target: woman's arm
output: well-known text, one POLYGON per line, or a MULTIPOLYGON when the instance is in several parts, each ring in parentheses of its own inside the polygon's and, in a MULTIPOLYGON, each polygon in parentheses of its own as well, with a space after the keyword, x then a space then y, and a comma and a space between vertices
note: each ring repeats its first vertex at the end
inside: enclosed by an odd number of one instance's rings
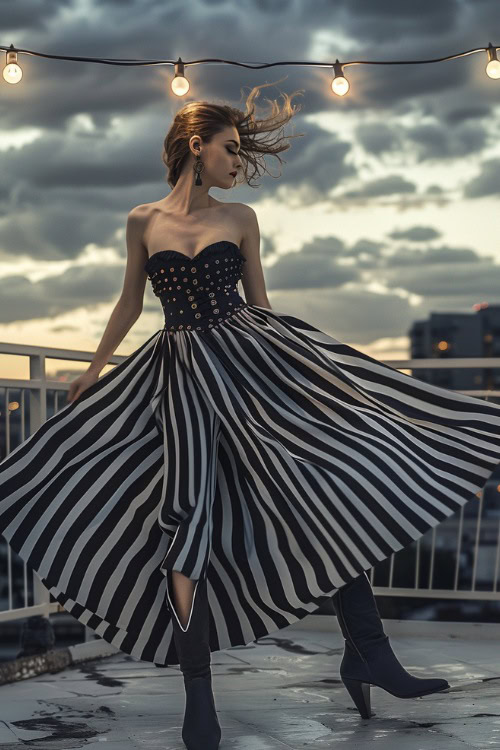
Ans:
POLYGON ((241 250, 246 260, 241 279, 245 295, 245 301, 249 304, 272 309, 267 296, 266 286, 260 259, 260 231, 255 210, 245 204, 238 204, 242 229, 241 250))
POLYGON ((144 265, 147 259, 147 252, 142 243, 143 231, 143 219, 139 211, 140 207, 135 207, 129 214, 127 220, 126 238, 127 246, 127 264, 121 296, 113 310, 93 359, 88 368, 89 371, 99 374, 130 329, 142 313, 144 292, 148 274, 144 270, 144 265))
POLYGON ((87 370, 99 374, 103 368, 109 361, 114 352, 138 318, 141 313, 133 314, 123 303, 120 298, 113 310, 95 354, 87 370))

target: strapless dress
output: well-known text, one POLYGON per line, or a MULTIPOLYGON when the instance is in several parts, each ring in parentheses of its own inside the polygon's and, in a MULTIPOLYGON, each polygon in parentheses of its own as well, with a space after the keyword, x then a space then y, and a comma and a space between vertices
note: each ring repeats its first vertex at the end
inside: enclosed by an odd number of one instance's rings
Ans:
POLYGON ((236 288, 246 261, 239 247, 228 240, 210 244, 193 258, 173 250, 157 251, 144 266, 162 308, 165 325, 73 402, 62 408, 0 462, 0 531, 12 548, 37 574, 55 599, 80 622, 133 658, 163 666, 179 663, 167 603, 169 574, 176 570, 195 580, 206 577, 210 612, 210 646, 212 651, 244 645, 297 621, 323 605, 338 588, 399 551, 414 546, 422 536, 476 498, 500 462, 500 406, 418 380, 360 352, 288 312, 247 304, 236 288))

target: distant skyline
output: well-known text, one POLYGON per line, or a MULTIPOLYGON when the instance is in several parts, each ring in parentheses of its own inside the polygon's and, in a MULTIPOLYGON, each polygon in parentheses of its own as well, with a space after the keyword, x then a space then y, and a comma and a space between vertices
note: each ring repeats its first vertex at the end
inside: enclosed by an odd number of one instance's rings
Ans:
MULTIPOLYGON (((256 103, 258 117, 268 113, 266 98, 281 101, 280 92, 305 91, 292 101, 302 109, 285 128, 285 134, 305 133, 304 137, 291 139, 279 180, 263 175, 259 188, 212 189, 217 200, 245 202, 257 211, 262 237, 261 254, 270 303, 277 311, 290 312, 336 338, 378 359, 409 358, 409 331, 414 320, 426 319, 431 312, 473 312, 476 303, 500 304, 500 248, 497 231, 500 190, 500 83, 485 76, 486 53, 429 66, 355 66, 345 69, 352 88, 343 99, 330 92, 331 70, 294 66, 253 71, 233 66, 199 65, 185 70, 192 87, 186 97, 171 94, 172 67, 118 67, 50 60, 20 55, 24 76, 18 85, 0 84, 0 341, 95 351, 121 291, 126 259, 125 230, 127 212, 135 205, 159 199, 170 192, 161 157, 164 139, 176 110, 191 100, 206 99, 241 107, 253 85, 286 79, 262 91, 256 103)), ((220 58, 251 62, 287 60, 410 60, 443 56, 490 43, 500 44, 500 4, 494 0, 448 0, 402 4, 391 0, 351 0, 303 2, 173 2, 112 0, 38 3, 19 1, 0 7, 1 43, 48 53, 123 58, 220 58)), ((163 326, 162 308, 147 284, 143 313, 115 353, 126 356, 163 326)), ((14 363, 0 355, 4 376, 16 377, 14 363)), ((277 159, 267 157, 268 169, 276 176, 280 168, 277 159)))

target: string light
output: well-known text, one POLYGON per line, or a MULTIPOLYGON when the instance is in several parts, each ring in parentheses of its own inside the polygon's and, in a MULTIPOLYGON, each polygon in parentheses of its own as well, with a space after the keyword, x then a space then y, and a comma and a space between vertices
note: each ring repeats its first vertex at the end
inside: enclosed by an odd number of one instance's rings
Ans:
POLYGON ((334 78, 331 85, 332 91, 336 94, 340 96, 344 96, 348 91, 350 87, 348 80, 344 77, 343 72, 343 67, 339 62, 338 57, 334 66, 334 78))
POLYGON ((17 53, 14 49, 12 43, 10 48, 6 54, 6 64, 3 70, 3 79, 9 83, 16 84, 21 80, 23 74, 21 67, 17 63, 17 53))
POLYGON ((22 70, 18 63, 18 53, 52 59, 112 65, 132 66, 169 65, 174 66, 174 76, 171 82, 171 90, 173 94, 180 97, 186 95, 190 89, 190 84, 185 74, 185 66, 215 63, 233 65, 257 70, 277 66, 312 66, 333 69, 333 77, 330 90, 338 96, 345 96, 350 89, 350 85, 344 73, 346 67, 356 65, 416 65, 430 63, 436 63, 474 54, 486 52, 488 60, 485 71, 488 77, 495 80, 500 80, 500 62, 497 57, 497 47, 490 42, 487 48, 483 47, 440 58, 422 60, 384 61, 351 61, 342 63, 337 59, 335 63, 310 62, 306 61, 284 61, 272 63, 247 63, 235 61, 209 58, 185 62, 179 57, 177 61, 167 60, 147 60, 95 58, 55 55, 46 54, 24 49, 15 49, 11 43, 10 49, 0 45, 0 50, 6 51, 6 64, 3 70, 3 79, 12 84, 19 83, 23 75, 22 70))
POLYGON ((486 72, 489 77, 493 79, 500 79, 500 63, 497 58, 496 52, 496 48, 490 43, 487 52, 489 61, 486 67, 486 72))
POLYGON ((180 56, 175 66, 175 74, 173 79, 171 85, 172 92, 178 96, 182 96, 186 94, 189 90, 190 86, 189 82, 184 76, 184 63, 182 63, 180 56))

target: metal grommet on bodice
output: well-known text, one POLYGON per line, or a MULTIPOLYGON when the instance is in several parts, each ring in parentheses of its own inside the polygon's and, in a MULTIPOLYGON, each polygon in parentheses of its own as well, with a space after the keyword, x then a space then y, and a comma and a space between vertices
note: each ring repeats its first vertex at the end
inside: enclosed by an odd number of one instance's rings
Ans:
POLYGON ((220 241, 210 245, 190 259, 190 263, 186 265, 186 254, 175 251, 159 251, 151 256, 147 263, 154 267, 149 276, 154 293, 160 299, 169 332, 203 331, 216 328, 247 305, 238 292, 237 287, 245 260, 235 243, 220 241), (206 279, 206 283, 198 283, 200 267, 207 270, 202 278, 206 279), (216 263, 220 268, 210 274, 210 266, 214 270, 216 263))

